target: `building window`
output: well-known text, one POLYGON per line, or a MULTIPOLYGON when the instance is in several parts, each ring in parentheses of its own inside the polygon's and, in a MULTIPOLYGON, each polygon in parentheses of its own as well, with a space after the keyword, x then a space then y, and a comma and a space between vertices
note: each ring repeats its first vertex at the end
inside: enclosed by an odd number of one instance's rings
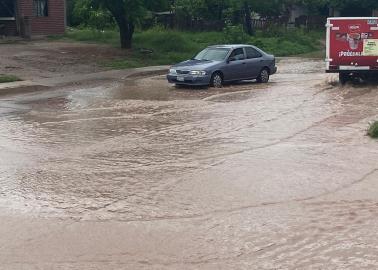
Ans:
POLYGON ((34 14, 35 16, 40 17, 47 17, 48 15, 48 0, 33 0, 34 14))
POLYGON ((0 17, 3 18, 9 18, 14 17, 14 1, 10 0, 0 0, 0 17))

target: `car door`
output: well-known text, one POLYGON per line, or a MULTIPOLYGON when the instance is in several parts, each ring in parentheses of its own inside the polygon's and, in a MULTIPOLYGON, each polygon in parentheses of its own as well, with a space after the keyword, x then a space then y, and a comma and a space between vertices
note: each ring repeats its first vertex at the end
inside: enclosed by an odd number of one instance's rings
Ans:
POLYGON ((226 64, 223 71, 224 71, 225 80, 229 81, 236 80, 240 80, 246 78, 246 61, 245 53, 243 48, 236 48, 238 49, 234 49, 230 55, 226 64))
POLYGON ((264 63, 263 55, 257 50, 255 48, 251 47, 245 47, 246 54, 246 58, 248 58, 244 61, 246 62, 246 67, 247 77, 253 79, 258 77, 263 67, 264 63))

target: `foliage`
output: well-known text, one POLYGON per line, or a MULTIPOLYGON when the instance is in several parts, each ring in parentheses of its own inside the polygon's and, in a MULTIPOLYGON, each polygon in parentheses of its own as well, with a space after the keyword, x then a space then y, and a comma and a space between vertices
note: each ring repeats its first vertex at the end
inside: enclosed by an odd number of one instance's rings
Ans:
POLYGON ((371 125, 368 131, 368 135, 373 138, 378 138, 378 121, 377 121, 372 124, 371 125))
POLYGON ((98 8, 92 5, 92 0, 76 0, 73 5, 72 18, 73 22, 77 22, 78 24, 83 26, 88 27, 99 30, 103 30, 115 27, 115 22, 111 14, 107 10, 100 8, 98 8))
POLYGON ((195 18, 203 18, 207 20, 224 20, 224 12, 230 7, 230 3, 234 0, 176 0, 174 4, 174 8, 177 12, 181 14, 188 15, 195 18))
MULTIPOLYGON (((153 65, 168 65, 192 58, 194 55, 207 46, 225 43, 228 38, 226 32, 183 32, 158 28, 154 28, 149 30, 141 32, 136 32, 133 39, 134 45, 134 49, 130 51, 127 57, 101 64, 108 67, 118 69, 139 67, 153 65), (146 49, 153 53, 145 53, 146 49)), ((267 52, 280 56, 286 56, 312 52, 319 49, 319 38, 322 33, 313 32, 309 32, 304 36, 302 30, 294 30, 289 32, 282 29, 277 29, 270 34, 265 32, 257 32, 255 37, 251 37, 243 33, 246 38, 245 43, 255 45, 267 52)), ((95 31, 91 29, 70 29, 66 34, 65 38, 72 40, 109 44, 115 47, 119 44, 119 33, 113 30, 99 31, 95 31)))
MULTIPOLYGON (((327 4, 333 7, 342 8, 346 8, 349 6, 354 6, 358 7, 374 9, 372 8, 378 8, 378 1, 374 0, 316 0, 318 1, 313 0, 309 2, 315 2, 315 3, 319 2, 327 4)), ((310 0, 305 0, 308 1, 310 0)))
POLYGON ((239 25, 235 25, 227 24, 223 31, 224 37, 224 42, 230 44, 240 44, 245 43, 247 42, 249 38, 245 31, 244 32, 243 26, 239 25))
POLYGON ((240 25, 244 25, 244 30, 250 35, 254 35, 256 31, 252 27, 252 14, 258 14, 263 18, 273 18, 283 22, 288 19, 290 8, 294 5, 301 5, 306 7, 308 15, 328 15, 328 8, 336 8, 340 10, 349 11, 345 13, 369 12, 371 10, 378 7, 378 0, 267 0, 263 1, 249 0, 110 0, 68 0, 68 15, 69 21, 75 25, 82 25, 101 30, 110 28, 114 25, 118 26, 120 35, 121 47, 130 48, 132 44, 132 38, 136 28, 141 25, 143 21, 155 11, 174 11, 178 17, 183 18, 204 20, 209 22, 232 23, 225 28, 225 40, 230 41, 241 41, 246 38, 240 31, 240 25), (360 10, 365 8, 365 12, 360 10))
POLYGON ((166 52, 183 51, 190 51, 193 47, 191 42, 186 41, 184 35, 183 35, 176 31, 165 30, 161 28, 155 28, 144 32, 142 35, 137 35, 134 40, 138 44, 142 44, 146 48, 158 48, 159 52, 166 53, 166 52))
MULTIPOLYGON (((117 31, 113 30, 107 30, 99 31, 95 29, 91 28, 69 28, 66 32, 65 37, 71 40, 72 40, 91 43, 99 43, 110 44, 116 47, 119 43, 119 34, 117 31)), ((56 39, 59 37, 53 36, 52 39, 56 39)))
POLYGON ((0 73, 0 83, 6 83, 11 82, 20 81, 20 78, 17 77, 13 75, 1 75, 0 73))

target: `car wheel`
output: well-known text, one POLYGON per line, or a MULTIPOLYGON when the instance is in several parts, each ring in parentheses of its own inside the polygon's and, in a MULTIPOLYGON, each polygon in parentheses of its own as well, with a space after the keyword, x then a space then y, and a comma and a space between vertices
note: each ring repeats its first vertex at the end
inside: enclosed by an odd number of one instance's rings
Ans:
POLYGON ((269 72, 265 67, 260 73, 257 79, 257 82, 262 83, 268 83, 270 78, 270 76, 269 72))
POLYGON ((350 74, 343 73, 339 73, 339 82, 343 85, 344 85, 352 78, 348 75, 350 74))
POLYGON ((212 75, 211 80, 211 86, 215 87, 216 88, 221 88, 223 85, 223 78, 221 73, 217 72, 216 72, 212 75))

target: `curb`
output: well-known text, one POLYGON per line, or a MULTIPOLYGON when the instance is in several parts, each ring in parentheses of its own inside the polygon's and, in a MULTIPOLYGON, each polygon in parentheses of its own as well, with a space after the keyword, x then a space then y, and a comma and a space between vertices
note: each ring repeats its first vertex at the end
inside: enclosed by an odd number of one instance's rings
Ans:
POLYGON ((18 86, 19 87, 1 88, 0 91, 0 96, 4 95, 8 95, 19 94, 35 92, 49 89, 50 87, 42 85, 34 84, 36 85, 18 86))

